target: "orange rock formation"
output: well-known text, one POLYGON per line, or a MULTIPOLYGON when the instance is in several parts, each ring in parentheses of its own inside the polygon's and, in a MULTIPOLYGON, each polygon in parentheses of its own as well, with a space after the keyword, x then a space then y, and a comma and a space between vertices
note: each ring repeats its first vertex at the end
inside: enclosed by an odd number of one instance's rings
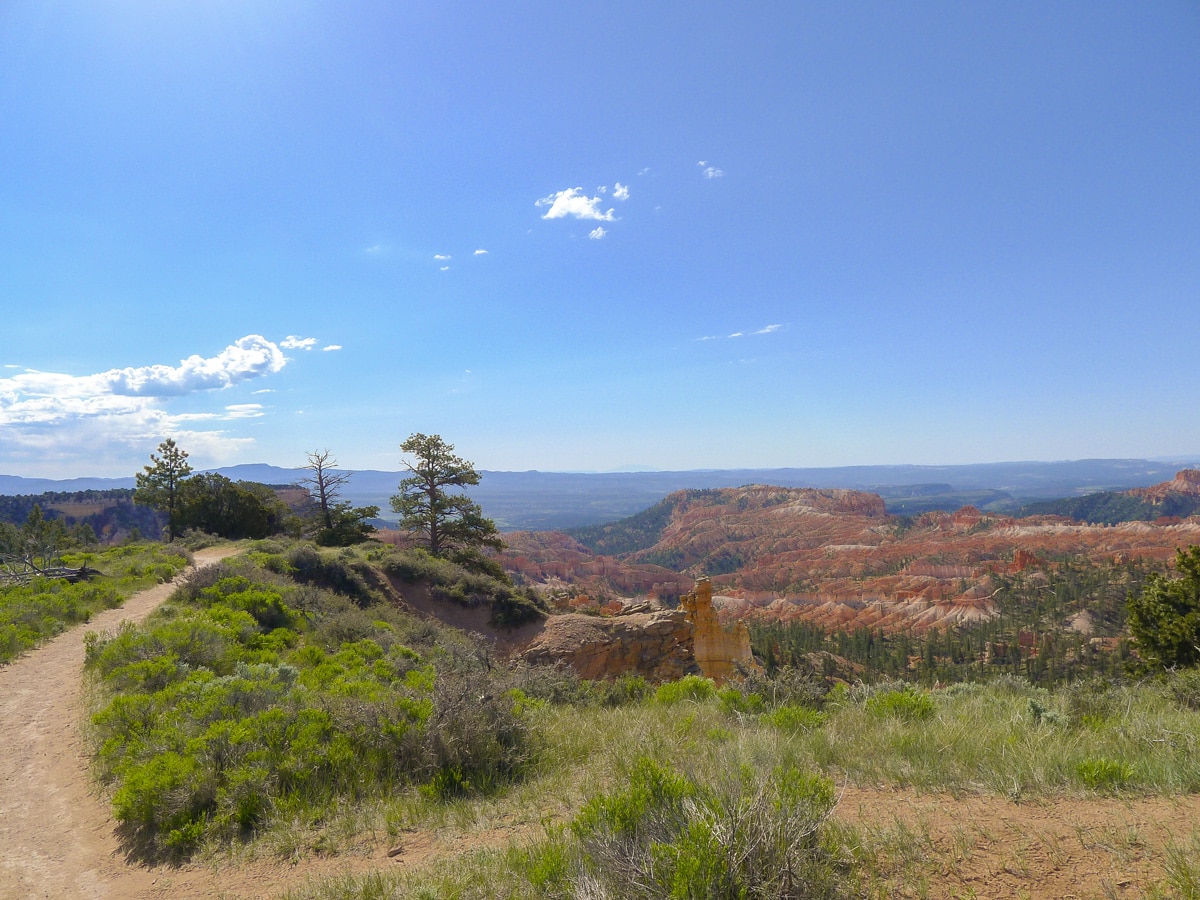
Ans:
POLYGON ((740 670, 758 669, 752 654, 749 633, 745 623, 740 620, 727 627, 721 624, 713 604, 712 584, 705 575, 697 580, 695 591, 682 596, 680 602, 693 628, 694 657, 702 673, 719 684, 729 679, 740 670))

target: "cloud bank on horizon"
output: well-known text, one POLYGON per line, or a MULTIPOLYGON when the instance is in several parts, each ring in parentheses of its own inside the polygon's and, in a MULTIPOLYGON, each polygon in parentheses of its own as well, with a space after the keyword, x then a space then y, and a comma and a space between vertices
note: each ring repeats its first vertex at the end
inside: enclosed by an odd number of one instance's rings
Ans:
MULTIPOLYGON (((74 456, 81 468, 87 460, 106 459, 142 453, 166 437, 175 437, 202 455, 223 460, 252 442, 253 438, 233 436, 221 428, 201 428, 198 423, 260 418, 267 413, 261 403, 229 403, 204 412, 170 411, 171 402, 190 396, 221 392, 243 383, 262 379, 282 371, 289 361, 282 349, 312 350, 318 340, 290 335, 278 343, 254 334, 242 337, 209 358, 194 353, 174 366, 159 364, 119 368, 82 376, 29 369, 0 379, 0 426, 6 439, 5 460, 33 466, 42 461, 70 462, 74 456)), ((336 345, 328 345, 325 350, 341 349, 336 345)))

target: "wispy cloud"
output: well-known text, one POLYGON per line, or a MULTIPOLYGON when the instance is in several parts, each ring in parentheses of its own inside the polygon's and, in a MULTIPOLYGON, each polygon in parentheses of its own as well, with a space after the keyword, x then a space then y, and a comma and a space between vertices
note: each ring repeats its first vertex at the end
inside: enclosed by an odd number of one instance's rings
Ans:
POLYGON ((452 259, 451 255, 447 254, 435 254, 433 258, 436 261, 448 261, 452 259))
POLYGON ((618 182, 616 182, 612 195, 614 199, 621 201, 627 200, 630 195, 629 187, 618 182))
POLYGON ((303 338, 289 334, 284 340, 280 342, 280 347, 287 349, 294 349, 311 350, 317 342, 317 338, 303 338))
POLYGON ((706 335, 696 338, 697 341, 709 341, 726 339, 730 340, 742 338, 748 336, 759 336, 777 333, 785 327, 783 324, 771 324, 752 331, 739 330, 735 331, 723 336, 719 335, 706 335))
POLYGON ((589 233, 588 238, 594 240, 601 240, 609 233, 602 226, 598 226, 589 233))
POLYGON ((473 255, 477 256, 486 255, 488 254, 488 250, 480 248, 474 251, 473 255))
POLYGON ((720 178, 725 175, 724 171, 714 166, 710 166, 706 160, 700 160, 696 165, 702 169, 702 176, 708 179, 720 178))
POLYGON ((441 271, 445 272, 450 270, 450 266, 446 265, 440 267, 440 271, 441 271))
POLYGON ((603 211, 600 207, 603 200, 598 196, 590 198, 583 194, 581 186, 556 192, 535 202, 536 207, 548 207, 547 212, 542 215, 542 219, 557 219, 570 217, 582 220, 615 221, 614 209, 603 211))
POLYGON ((343 346, 339 344, 329 344, 322 348, 323 352, 339 351, 343 349, 343 346))
POLYGON ((252 404, 234 404, 225 406, 226 417, 230 419, 251 418, 256 418, 264 415, 262 404, 250 403, 252 404))

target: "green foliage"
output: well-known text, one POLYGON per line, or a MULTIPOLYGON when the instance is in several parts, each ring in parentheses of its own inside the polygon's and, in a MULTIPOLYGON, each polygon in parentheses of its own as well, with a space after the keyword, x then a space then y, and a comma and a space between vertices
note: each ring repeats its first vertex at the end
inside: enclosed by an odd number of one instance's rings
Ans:
POLYGON ((1177 550, 1176 567, 1180 577, 1172 579, 1156 574, 1151 576, 1140 593, 1131 595, 1128 600, 1129 626, 1144 661, 1157 668, 1166 668, 1195 666, 1200 660, 1200 546, 1192 546, 1187 551, 1177 550))
POLYGON ((688 675, 673 682, 667 682, 658 687, 654 695, 654 702, 665 705, 671 705, 686 701, 697 702, 705 702, 716 695, 716 688, 714 682, 710 679, 695 675, 688 675))
POLYGON ((46 517, 60 520, 66 529, 66 541, 61 548, 89 546, 98 543, 114 543, 135 528, 145 533, 156 534, 165 526, 165 516, 157 511, 133 504, 133 489, 113 489, 60 492, 46 492, 36 495, 0 496, 0 553, 17 552, 18 546, 10 543, 6 536, 19 533, 19 526, 27 520, 34 506, 40 507, 46 517))
MULTIPOLYGON (((106 697, 92 718, 97 765, 102 780, 113 787, 114 811, 132 850, 147 858, 188 856, 204 841, 236 841, 300 810, 312 818, 344 801, 383 796, 407 785, 427 785, 430 797, 442 798, 490 789, 520 776, 529 758, 529 730, 512 695, 495 690, 487 675, 486 661, 445 645, 439 631, 431 634, 383 603, 363 611, 348 598, 241 563, 204 569, 146 624, 88 641, 87 664, 106 697)), ((286 571, 312 570, 310 551, 304 551, 286 571)))
POLYGON ((158 446, 159 455, 151 454, 151 464, 144 467, 144 471, 136 474, 136 487, 133 498, 136 503, 156 508, 166 512, 168 521, 168 541, 173 542, 178 532, 178 513, 180 505, 180 489, 192 470, 187 461, 188 453, 178 447, 173 439, 168 438, 158 446))
POLYGON ((1134 778, 1133 768, 1127 764, 1104 757, 1087 757, 1076 764, 1076 773, 1081 782, 1090 789, 1098 791, 1110 791, 1122 787, 1134 778))
POLYGON ((348 502, 337 502, 330 507, 327 520, 329 524, 318 529, 313 537, 319 546, 341 547, 349 546, 369 540, 375 529, 368 520, 378 517, 379 506, 354 507, 348 502))
POLYGON ((235 482, 217 473, 207 473, 192 476, 178 486, 176 524, 179 529, 195 529, 233 540, 249 538, 257 540, 286 530, 290 512, 271 487, 257 483, 241 481, 235 482))
POLYGON ((906 721, 915 721, 931 718, 936 710, 935 701, 927 694, 907 685, 898 689, 888 689, 873 694, 866 699, 865 708, 870 714, 881 719, 896 719, 906 721))
POLYGON ((547 612, 545 601, 532 589, 521 590, 514 587, 501 570, 502 578, 473 571, 454 561, 434 556, 421 547, 391 555, 380 561, 380 566, 388 575, 410 583, 420 582, 429 586, 433 596, 441 600, 465 606, 487 605, 491 610, 491 623, 497 627, 515 627, 544 617, 547 612))
POLYGON ((381 599, 381 595, 372 585, 372 568, 365 561, 353 556, 345 557, 320 550, 309 544, 301 543, 292 548, 283 556, 286 563, 286 574, 298 581, 323 587, 351 598, 361 606, 368 606, 381 599))
POLYGON ((488 547, 499 550, 503 545, 494 522, 484 517, 480 506, 463 494, 449 493, 449 489, 479 484, 480 476, 471 463, 453 454, 453 445, 447 444, 440 436, 414 433, 401 446, 402 451, 415 457, 415 462, 405 461, 405 465, 412 474, 400 482, 399 493, 391 498, 392 510, 400 514, 400 527, 414 531, 432 555, 441 556, 452 550, 488 547))
POLYGON ((74 624, 88 621, 99 610, 120 606, 131 593, 162 581, 169 581, 188 564, 187 557, 159 545, 141 545, 113 548, 97 553, 80 554, 64 553, 61 559, 65 565, 86 566, 100 571, 103 581, 71 583, 60 579, 39 578, 22 585, 11 585, 0 588, 0 663, 5 663, 74 624))
POLYGON ((618 556, 648 549, 654 546, 659 540, 679 502, 676 494, 639 513, 616 522, 567 530, 566 533, 598 555, 618 556))
POLYGON ((827 714, 806 706, 786 705, 773 710, 764 716, 765 720, 779 730, 793 732, 813 730, 822 726, 830 718, 827 714))
POLYGON ((790 766, 779 766, 767 773, 746 765, 714 782, 684 775, 644 755, 635 761, 625 785, 590 799, 571 824, 572 846, 551 834, 545 849, 536 847, 526 858, 528 880, 557 896, 575 896, 585 883, 601 895, 658 898, 809 898, 849 896, 842 873, 822 840, 823 825, 833 806, 833 783, 790 766))

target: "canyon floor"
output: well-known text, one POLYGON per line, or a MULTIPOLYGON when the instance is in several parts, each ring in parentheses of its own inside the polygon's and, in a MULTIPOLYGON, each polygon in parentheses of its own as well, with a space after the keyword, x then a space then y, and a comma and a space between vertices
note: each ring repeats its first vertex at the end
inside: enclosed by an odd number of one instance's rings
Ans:
MULTIPOLYGON (((131 598, 122 609, 107 611, 0 670, 0 898, 267 898, 336 875, 418 868, 480 847, 496 847, 535 836, 539 829, 529 823, 482 822, 468 827, 405 831, 397 849, 384 838, 364 836, 360 846, 339 856, 306 858, 299 861, 216 859, 181 866, 147 866, 126 860, 107 803, 90 778, 83 727, 85 711, 82 677, 85 632, 115 629, 122 620, 139 621, 165 600, 174 586, 164 584, 131 598)), ((1200 797, 1113 799, 1062 798, 1016 802, 1003 797, 931 795, 876 786, 844 786, 835 816, 859 828, 894 896, 946 898, 1130 898, 1143 896, 1166 879, 1172 854, 1179 851, 1194 867, 1200 843, 1200 797)), ((215 562, 232 551, 222 549, 197 552, 197 566, 215 562)))

